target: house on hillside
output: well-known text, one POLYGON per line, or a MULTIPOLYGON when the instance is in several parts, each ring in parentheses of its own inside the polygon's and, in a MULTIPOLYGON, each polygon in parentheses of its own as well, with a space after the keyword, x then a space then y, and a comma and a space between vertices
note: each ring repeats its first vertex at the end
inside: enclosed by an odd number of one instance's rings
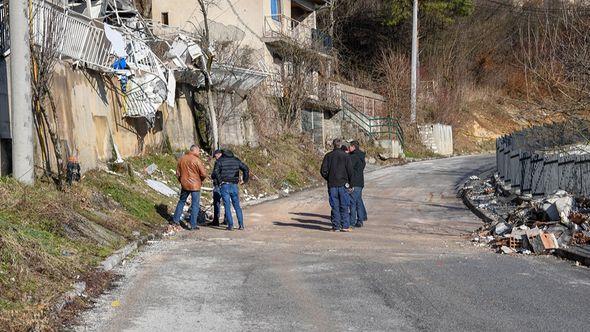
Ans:
MULTIPOLYGON (((272 96, 280 98, 284 96, 286 88, 294 78, 292 56, 294 52, 308 52, 308 57, 315 65, 307 68, 305 83, 306 100, 301 103, 302 130, 307 133, 318 145, 322 145, 332 138, 344 136, 341 130, 343 119, 369 136, 387 136, 387 131, 393 131, 385 106, 385 98, 372 92, 335 81, 333 75, 337 61, 331 38, 322 32, 318 24, 318 11, 327 9, 327 0, 243 0, 241 1, 219 1, 208 7, 207 13, 210 33, 212 39, 232 41, 254 50, 258 69, 270 73, 266 83, 272 96)), ((151 18, 154 22, 202 31, 204 29, 203 16, 196 1, 187 6, 187 2, 180 0, 151 0, 151 18)))
MULTIPOLYGON (((51 90, 56 104, 55 116, 62 156, 77 155, 84 170, 96 168, 110 161, 137 155, 166 146, 177 150, 203 140, 205 106, 203 60, 208 53, 214 55, 210 68, 221 145, 257 144, 258 134, 252 118, 247 112, 253 107, 296 107, 300 129, 321 146, 334 137, 353 137, 361 133, 373 138, 396 139, 393 123, 385 109, 385 98, 375 93, 336 81, 333 75, 336 61, 331 39, 318 26, 317 14, 327 3, 322 0, 258 0, 220 1, 207 8, 209 43, 204 39, 202 14, 196 2, 176 0, 32 0, 33 46, 54 50, 57 57, 51 90), (250 104, 248 96, 263 96, 250 104), (134 3, 140 3, 143 16, 139 12, 134 3)), ((0 41, 3 51, 0 66, 0 175, 10 174, 11 144, 9 98, 9 70, 10 54, 8 16, 5 6, 0 6, 0 41)), ((55 164, 52 142, 38 142, 49 133, 37 134, 36 163, 39 169, 55 164)))

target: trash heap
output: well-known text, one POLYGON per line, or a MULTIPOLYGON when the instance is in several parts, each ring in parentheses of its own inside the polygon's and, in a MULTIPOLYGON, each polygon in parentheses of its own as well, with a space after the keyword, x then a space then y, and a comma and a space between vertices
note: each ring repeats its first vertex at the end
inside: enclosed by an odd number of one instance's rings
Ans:
POLYGON ((482 213, 486 222, 484 226, 474 234, 472 241, 475 245, 484 246, 488 245, 494 248, 499 252, 507 254, 519 253, 526 254, 548 254, 557 249, 575 246, 590 246, 590 199, 583 197, 575 197, 565 191, 561 190, 545 197, 535 198, 529 195, 518 195, 511 193, 499 179, 495 176, 485 180, 473 176, 465 185, 461 193, 465 199, 470 201, 470 205, 482 213))

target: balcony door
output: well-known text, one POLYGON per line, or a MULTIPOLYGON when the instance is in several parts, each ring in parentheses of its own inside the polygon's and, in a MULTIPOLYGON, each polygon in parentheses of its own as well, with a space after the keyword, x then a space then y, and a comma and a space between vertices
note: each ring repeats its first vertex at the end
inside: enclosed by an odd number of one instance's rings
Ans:
POLYGON ((270 0, 271 4, 271 15, 274 20, 279 21, 280 21, 281 18, 280 17, 282 13, 282 0, 270 0))

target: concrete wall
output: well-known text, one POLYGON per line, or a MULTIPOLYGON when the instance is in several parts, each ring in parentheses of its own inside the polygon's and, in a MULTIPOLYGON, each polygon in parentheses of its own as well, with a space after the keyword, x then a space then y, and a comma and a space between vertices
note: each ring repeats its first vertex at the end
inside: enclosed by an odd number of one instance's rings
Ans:
POLYGON ((425 146, 433 152, 437 154, 445 156, 449 156, 453 155, 453 140, 452 127, 447 125, 439 124, 431 124, 427 125, 419 126, 419 130, 422 141, 425 146))
POLYGON ((324 137, 324 144, 331 144, 331 141, 336 138, 343 138, 342 121, 342 111, 334 114, 325 110, 323 120, 324 118, 324 126, 325 130, 324 137))
MULTIPOLYGON (((181 97, 178 101, 179 107, 171 109, 164 105, 160 109, 155 125, 151 128, 143 118, 124 118, 122 98, 113 88, 113 84, 119 84, 117 80, 110 81, 97 74, 82 70, 74 70, 67 64, 57 64, 52 88, 56 104, 60 135, 63 140, 64 154, 68 155, 78 150, 80 163, 84 171, 95 168, 114 158, 113 152, 115 143, 123 158, 139 155, 152 149, 159 149, 166 146, 166 136, 174 149, 184 149, 196 142, 194 130, 194 121, 189 107, 181 97)), ((37 161, 39 165, 41 155, 37 152, 37 161)))
MULTIPOLYGON (((241 41, 243 46, 248 46, 261 52, 267 49, 262 41, 264 22, 264 17, 270 14, 270 1, 252 0, 231 1, 223 0, 217 2, 216 5, 209 6, 208 16, 210 20, 210 31, 212 40, 224 40, 229 37, 234 41, 241 41)), ((162 13, 168 13, 169 21, 169 26, 177 26, 189 31, 193 31, 195 26, 202 30, 203 17, 196 1, 192 2, 188 2, 184 0, 152 0, 152 19, 160 23, 162 13)), ((290 8, 290 1, 282 1, 284 9, 290 8)))
POLYGON ((248 101, 236 94, 224 93, 217 95, 218 103, 218 111, 220 116, 219 126, 220 146, 233 145, 241 145, 258 146, 258 136, 256 132, 252 118, 248 116, 248 101))
POLYGON ((384 149, 386 149, 392 158, 396 158, 403 157, 404 155, 403 149, 400 142, 396 140, 378 140, 374 142, 378 146, 384 149))

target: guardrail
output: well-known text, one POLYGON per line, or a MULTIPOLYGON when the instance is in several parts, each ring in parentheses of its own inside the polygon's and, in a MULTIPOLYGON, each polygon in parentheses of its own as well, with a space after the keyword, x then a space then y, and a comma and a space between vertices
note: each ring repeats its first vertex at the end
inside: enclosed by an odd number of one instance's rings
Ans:
POLYGON ((112 66, 113 58, 111 54, 112 47, 105 35, 103 27, 101 23, 93 21, 82 15, 59 6, 48 2, 33 1, 33 12, 32 16, 33 38, 32 42, 37 46, 46 47, 55 47, 56 51, 60 56, 79 61, 91 68, 106 71, 112 71, 112 66))

